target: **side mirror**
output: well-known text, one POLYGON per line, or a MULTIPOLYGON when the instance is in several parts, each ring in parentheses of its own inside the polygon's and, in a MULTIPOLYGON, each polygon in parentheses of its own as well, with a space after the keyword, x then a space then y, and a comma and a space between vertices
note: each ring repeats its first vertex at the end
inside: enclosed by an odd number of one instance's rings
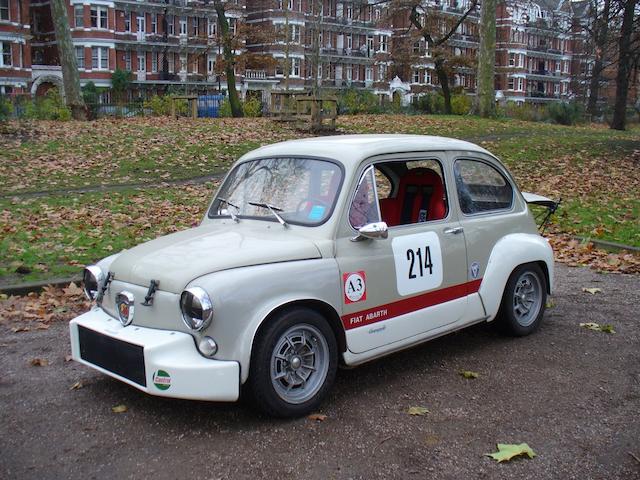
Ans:
POLYGON ((386 222, 373 222, 375 223, 370 223, 363 226, 358 230, 358 235, 350 239, 355 242, 360 241, 366 239, 386 239, 388 236, 388 227, 386 222))

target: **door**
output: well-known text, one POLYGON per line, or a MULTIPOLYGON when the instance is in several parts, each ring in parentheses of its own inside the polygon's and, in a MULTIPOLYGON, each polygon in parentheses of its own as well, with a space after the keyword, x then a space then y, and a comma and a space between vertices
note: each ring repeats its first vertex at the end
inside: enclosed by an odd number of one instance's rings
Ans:
POLYGON ((145 19, 144 14, 137 16, 137 40, 140 41, 144 41, 145 37, 145 29, 146 31, 145 23, 145 19))
POLYGON ((347 334, 347 343, 350 351, 360 353, 382 346, 403 341, 422 334, 443 330, 464 316, 468 291, 466 253, 464 237, 455 209, 449 208, 449 192, 453 183, 444 175, 442 154, 413 155, 407 159, 390 159, 365 166, 357 186, 352 187, 354 191, 351 204, 343 219, 345 226, 337 240, 336 256, 340 271, 343 294, 342 320, 347 334), (382 220, 388 223, 388 238, 355 239, 359 226, 382 220))

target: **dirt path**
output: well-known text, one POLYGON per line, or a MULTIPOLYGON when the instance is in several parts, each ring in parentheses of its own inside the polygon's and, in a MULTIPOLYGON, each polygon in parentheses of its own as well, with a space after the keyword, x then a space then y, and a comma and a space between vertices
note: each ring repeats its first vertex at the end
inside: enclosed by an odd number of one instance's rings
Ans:
POLYGON ((493 478, 544 479, 640 479, 640 451, 640 323, 638 319, 640 276, 599 275, 587 269, 572 269, 559 265, 555 307, 548 311, 545 323, 537 334, 523 339, 505 338, 481 325, 353 370, 340 370, 334 391, 321 410, 328 417, 323 423, 309 420, 278 421, 260 416, 248 407, 154 398, 72 362, 64 362, 69 349, 66 325, 57 323, 48 330, 13 334, 8 324, 0 323, 0 479, 95 478, 226 478, 269 479, 383 478, 450 479, 493 478), (495 443, 528 442, 539 457, 499 465, 482 454, 495 450, 495 443), (578 323, 587 321, 612 324, 617 333, 612 335, 579 328, 578 323), (431 411, 424 417, 411 417, 404 412, 411 406, 425 406, 431 411), (480 372, 477 380, 465 380, 457 373, 461 368, 480 372), (34 367, 28 363, 36 357, 48 360, 48 366, 34 367), (121 403, 128 407, 127 413, 113 414, 110 408, 121 403), (582 292, 582 287, 599 287, 603 292, 593 295, 582 292), (80 389, 69 389, 78 380, 85 386, 80 389))

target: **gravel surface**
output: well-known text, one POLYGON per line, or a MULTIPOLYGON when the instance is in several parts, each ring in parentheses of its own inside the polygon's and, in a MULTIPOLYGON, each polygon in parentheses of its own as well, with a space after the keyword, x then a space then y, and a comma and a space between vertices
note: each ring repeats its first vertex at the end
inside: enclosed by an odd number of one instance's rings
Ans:
POLYGON ((521 339, 505 338, 483 324, 355 369, 339 371, 336 386, 320 411, 328 417, 323 421, 301 419, 284 421, 265 418, 244 404, 216 404, 152 397, 73 362, 64 361, 69 352, 67 325, 54 323, 49 330, 14 333, 5 321, 0 327, 0 479, 118 478, 269 479, 383 478, 456 479, 640 479, 640 325, 637 314, 640 303, 640 276, 600 275, 588 270, 557 266, 557 292, 539 332, 521 339), (500 464, 483 455, 494 451, 496 443, 528 443, 539 456, 500 464), (614 325, 615 335, 579 327, 580 321, 614 325), (406 412, 411 405, 429 408, 426 416, 410 416, 406 412), (480 377, 469 381, 458 374, 461 369, 476 371, 480 377), (122 404, 129 408, 125 413, 114 414, 111 407, 122 404), (48 360, 48 366, 30 366, 33 358, 48 360), (594 295, 582 291, 582 287, 597 287, 603 291, 594 295), (81 389, 70 388, 77 382, 83 383, 81 389))

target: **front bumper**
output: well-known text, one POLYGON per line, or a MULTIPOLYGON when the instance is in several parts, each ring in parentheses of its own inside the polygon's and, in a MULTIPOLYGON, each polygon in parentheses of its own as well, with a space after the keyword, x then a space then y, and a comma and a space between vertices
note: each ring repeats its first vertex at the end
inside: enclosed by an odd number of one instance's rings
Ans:
POLYGON ((70 321, 70 334, 73 359, 152 395, 188 399, 218 401, 235 401, 239 397, 240 367, 238 362, 207 359, 199 354, 193 338, 186 333, 148 328, 131 325, 126 327, 97 307, 70 321))

